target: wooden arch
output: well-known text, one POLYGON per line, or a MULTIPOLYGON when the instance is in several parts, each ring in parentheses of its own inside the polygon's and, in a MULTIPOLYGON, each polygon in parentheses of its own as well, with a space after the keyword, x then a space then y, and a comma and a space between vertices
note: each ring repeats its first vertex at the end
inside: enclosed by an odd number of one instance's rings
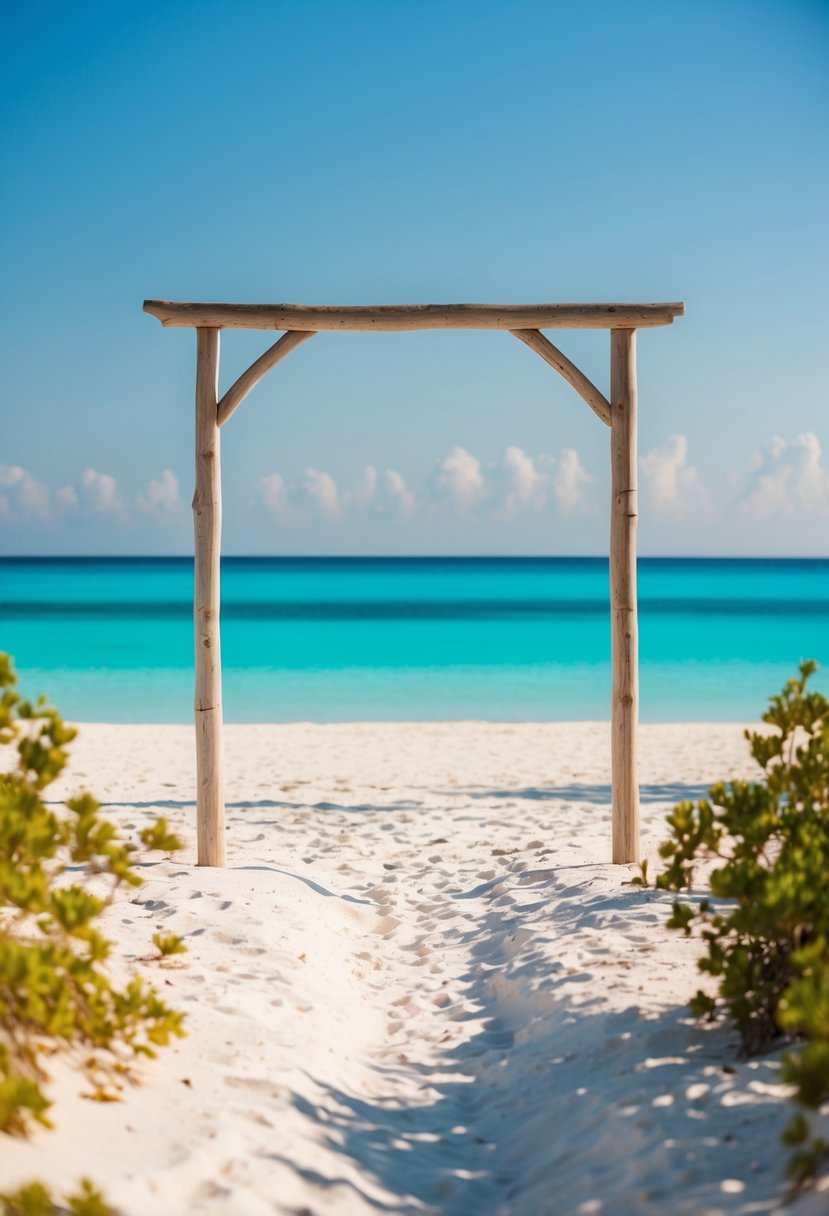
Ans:
POLYGON ((637 441, 636 329, 670 324, 685 311, 682 303, 614 304, 477 305, 465 304, 359 307, 166 302, 148 299, 143 308, 169 327, 193 327, 197 335, 196 392, 196 486, 193 502, 195 533, 195 581, 194 588, 198 865, 225 866, 225 836, 222 749, 222 710, 219 618, 221 517, 220 430, 261 378, 296 347, 321 331, 398 332, 429 329, 492 329, 509 331, 553 367, 580 395, 611 431, 611 484, 610 587, 612 678, 611 722, 612 814, 612 862, 627 863, 639 860, 639 797, 637 751, 638 697, 638 632, 636 587, 637 441), (609 329, 611 338, 610 400, 541 332, 545 328, 609 329), (221 328, 280 330, 283 335, 219 397, 219 337, 221 328))

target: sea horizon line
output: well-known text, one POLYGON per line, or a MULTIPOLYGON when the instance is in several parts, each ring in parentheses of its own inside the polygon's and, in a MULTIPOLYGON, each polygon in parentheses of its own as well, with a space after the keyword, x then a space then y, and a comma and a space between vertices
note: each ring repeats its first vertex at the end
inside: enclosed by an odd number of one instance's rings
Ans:
MULTIPOLYGON (((454 562, 475 563, 568 562, 587 563, 608 562, 609 554, 316 554, 234 554, 222 554, 222 562, 330 563, 335 562, 376 563, 447 563, 454 562)), ((76 554, 0 554, 0 563, 114 562, 162 562, 177 563, 193 561, 193 553, 169 554, 109 554, 80 553, 76 554)), ((744 562, 829 563, 829 554, 787 555, 774 554, 764 555, 709 555, 639 554, 637 562, 658 562, 707 563, 744 562)))

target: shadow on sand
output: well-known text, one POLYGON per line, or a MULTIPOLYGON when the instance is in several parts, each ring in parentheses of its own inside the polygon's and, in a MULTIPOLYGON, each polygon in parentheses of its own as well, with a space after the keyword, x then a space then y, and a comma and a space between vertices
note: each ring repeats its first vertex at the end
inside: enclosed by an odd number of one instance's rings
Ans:
MULTIPOLYGON (((429 796, 440 795, 451 798, 496 803, 500 800, 556 801, 575 803, 589 803, 611 806, 611 786, 607 784, 570 783, 566 785, 527 787, 506 790, 478 787, 454 787, 436 790, 428 788, 429 796)), ((310 809, 348 814, 387 813, 391 812, 417 810, 424 803, 415 799, 405 799, 389 802, 343 803, 324 800, 313 803, 284 799, 226 801, 226 809, 243 809, 270 808, 297 811, 310 809)), ((674 803, 689 799, 694 800, 707 796, 710 787, 706 784, 666 783, 640 785, 640 798, 643 803, 674 803)), ((195 800, 177 800, 161 798, 145 801, 111 801, 100 804, 106 809, 147 809, 176 810, 196 807, 195 800)))
POLYGON ((435 1012, 435 1032, 429 1064, 411 1062, 404 1030, 374 1068, 389 1081, 389 1093, 408 1093, 410 1100, 370 1101, 312 1077, 320 1098, 313 1103, 294 1093, 292 1101, 313 1127, 311 1133, 344 1161, 344 1171, 302 1170, 277 1152, 272 1155, 318 1188, 345 1186, 360 1193, 369 1210, 408 1216, 592 1216, 708 1216, 779 1211, 782 1200, 784 1154, 777 1138, 791 1112, 775 1087, 777 1059, 739 1060, 735 1035, 724 1027, 701 1028, 679 1004, 645 1015, 634 1006, 611 1010, 601 994, 604 976, 595 959, 580 973, 551 960, 550 944, 572 934, 599 934, 610 915, 634 899, 654 906, 649 920, 664 920, 668 904, 662 893, 630 890, 588 898, 584 883, 561 870, 535 871, 527 877, 539 899, 514 910, 500 905, 463 930, 469 965, 460 982, 463 995, 453 1008, 435 1012), (375 1182, 380 1192, 359 1185, 347 1160, 375 1182))

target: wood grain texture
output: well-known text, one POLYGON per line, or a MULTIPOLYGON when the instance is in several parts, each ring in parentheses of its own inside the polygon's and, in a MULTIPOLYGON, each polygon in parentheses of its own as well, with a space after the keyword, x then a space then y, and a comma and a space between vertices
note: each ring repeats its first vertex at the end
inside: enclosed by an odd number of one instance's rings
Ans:
POLYGON ((238 378, 222 398, 218 406, 218 422, 219 428, 225 424, 255 385, 279 362, 305 341, 314 336, 316 331, 289 331, 284 334, 243 373, 238 378))
POLYGON ((194 708, 196 732, 198 864, 205 866, 225 866, 225 836, 223 780, 221 660, 219 620, 220 616, 220 554, 222 506, 221 501, 220 436, 218 421, 219 329, 197 330, 196 407, 196 487, 193 502, 195 546, 194 596, 195 668, 195 697, 194 708))
POLYGON ((166 326, 329 331, 383 331, 394 332, 435 329, 486 329, 519 330, 557 327, 576 328, 650 327, 671 324, 674 318, 685 312, 683 303, 584 303, 513 305, 469 304, 354 306, 315 306, 284 304, 249 304, 181 302, 145 300, 144 310, 159 319, 166 326))
POLYGON ((512 335, 524 343, 558 372, 580 395, 604 424, 610 426, 611 416, 610 403, 595 385, 554 345, 545 336, 534 330, 511 330, 512 335))
POLYGON ((615 864, 639 861, 639 798, 637 736, 638 730, 638 635, 636 557, 636 532, 638 508, 637 479, 637 431, 636 335, 634 330, 622 329, 611 332, 611 512, 610 567, 612 668, 611 745, 612 784, 612 859, 615 864))

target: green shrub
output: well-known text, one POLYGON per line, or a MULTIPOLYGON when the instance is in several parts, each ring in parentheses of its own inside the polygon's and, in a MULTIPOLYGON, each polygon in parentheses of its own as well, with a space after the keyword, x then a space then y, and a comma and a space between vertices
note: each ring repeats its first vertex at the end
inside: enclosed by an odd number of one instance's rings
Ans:
POLYGON ((38 1182, 28 1184, 12 1194, 0 1195, 0 1201, 3 1205, 3 1216, 76 1216, 116 1216, 113 1210, 88 1180, 82 1180, 77 1192, 66 1195, 63 1204, 57 1204, 48 1189, 38 1182))
MULTIPOLYGON (((136 1062, 183 1033, 182 1015, 168 1007, 153 988, 135 975, 122 988, 113 983, 105 967, 112 945, 98 928, 99 918, 121 885, 140 886, 141 880, 131 865, 135 848, 119 840, 114 826, 99 814, 99 804, 88 793, 48 806, 41 795, 64 768, 75 732, 43 698, 33 704, 20 698, 9 657, 0 653, 0 741, 13 761, 10 771, 0 773, 0 1133, 25 1136, 36 1122, 48 1126, 49 1099, 44 1091, 51 1060, 68 1056, 90 1087, 89 1097, 111 1100, 133 1076, 136 1062)), ((0 1196, 6 1213, 53 1211, 51 1197, 37 1182, 11 1196, 0 1196)), ((88 1183, 66 1200, 69 1211, 91 1216, 108 1210, 88 1183)), ((140 834, 144 847, 171 850, 181 846, 162 819, 140 834)), ((171 936, 158 948, 163 956, 184 948, 171 936)))
POLYGON ((164 958, 186 952, 186 948, 180 938, 176 935, 166 935, 158 932, 153 935, 152 940, 158 951, 158 958, 164 958))
MULTIPOLYGON (((700 990, 691 1005, 696 1014, 713 1018, 726 1011, 738 1029, 747 1055, 767 1048, 783 1032, 803 1041, 802 1050, 784 1057, 783 1078, 793 1085, 796 1099, 808 1110, 816 1110, 829 1099, 829 721, 829 701, 807 687, 817 664, 802 663, 799 677, 790 681, 761 718, 774 732, 746 732, 752 754, 764 774, 757 782, 734 781, 713 786, 707 799, 679 803, 668 818, 672 836, 659 848, 669 867, 657 878, 657 886, 676 891, 691 887, 699 863, 713 864, 709 877, 712 898, 695 902, 675 901, 669 925, 689 935, 698 930, 707 948, 698 968, 718 980, 718 998, 700 990)), ((827 1155, 827 1145, 817 1138, 808 1145, 809 1121, 800 1114, 786 1131, 786 1143, 798 1147, 789 1164, 795 1182, 805 1181, 827 1155)))

